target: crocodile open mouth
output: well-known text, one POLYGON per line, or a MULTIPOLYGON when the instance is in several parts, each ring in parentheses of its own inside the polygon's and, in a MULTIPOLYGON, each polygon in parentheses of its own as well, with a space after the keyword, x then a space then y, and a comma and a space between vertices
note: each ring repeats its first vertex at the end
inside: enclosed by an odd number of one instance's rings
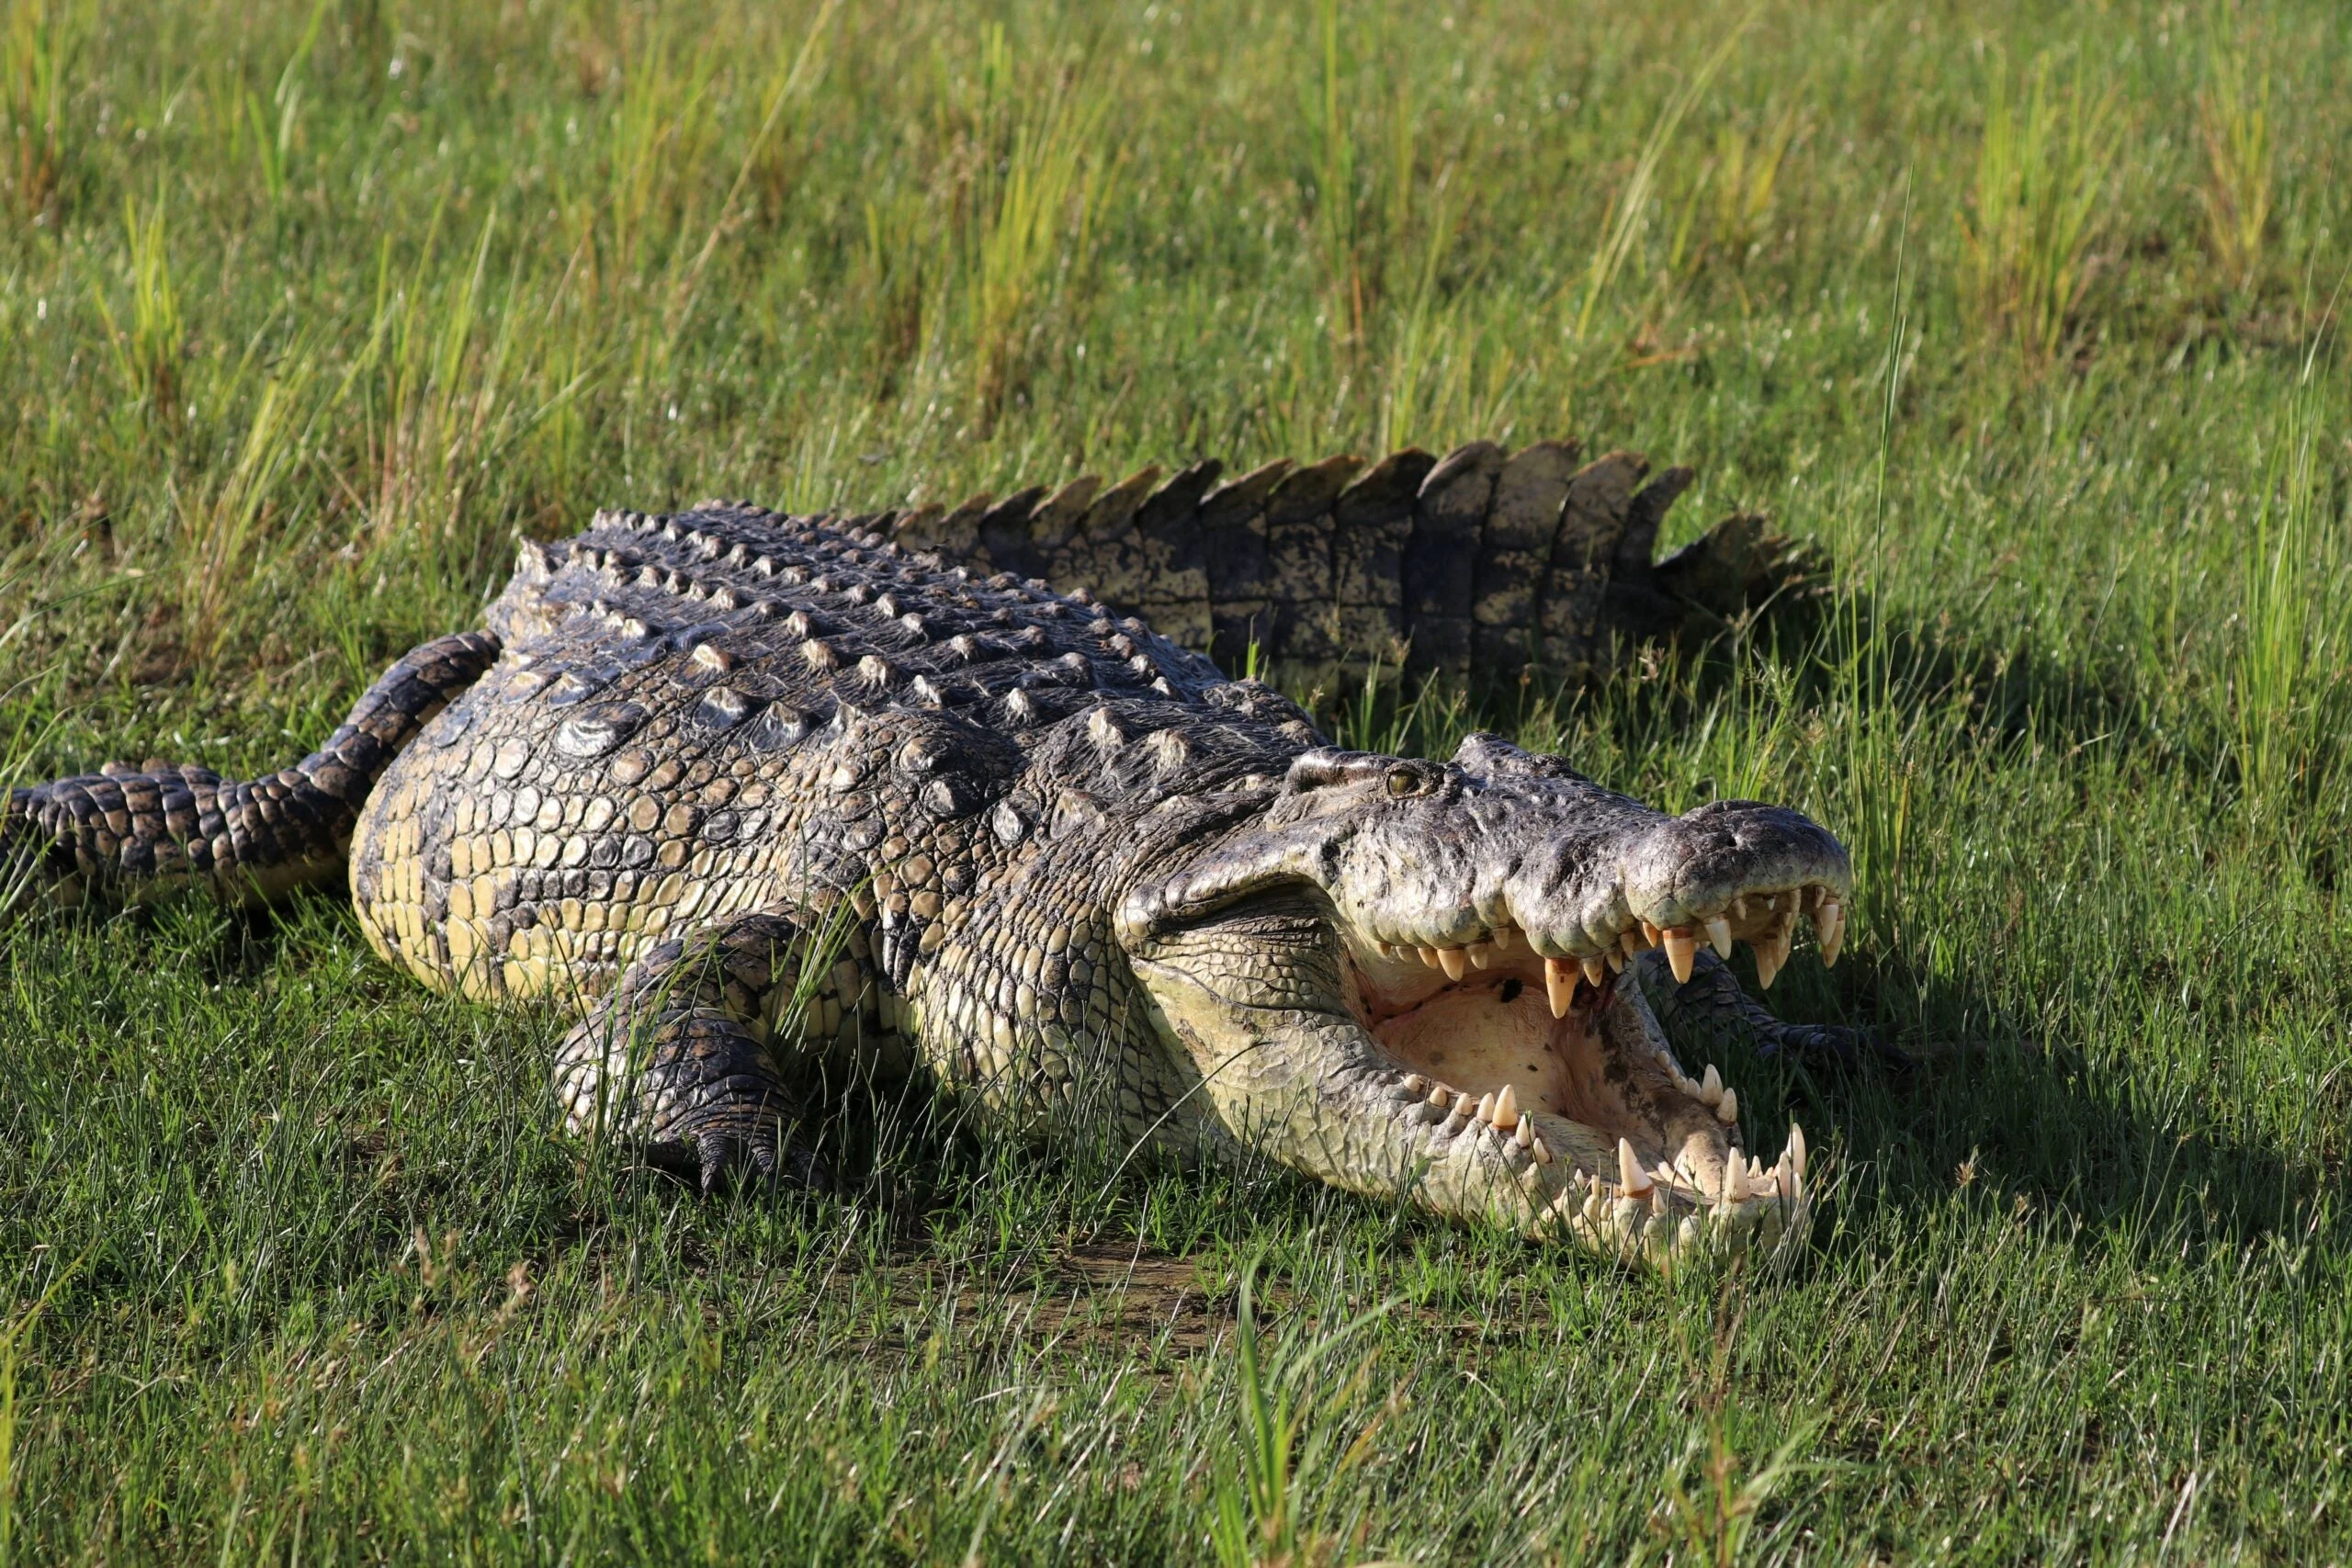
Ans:
POLYGON ((1775 1240, 1803 1201, 1806 1156, 1802 1132, 1794 1127, 1779 1158, 1770 1165, 1742 1146, 1738 1097, 1713 1063, 1685 1070, 1641 1000, 1631 964, 1648 949, 1660 948, 1678 982, 1689 979, 1702 943, 1727 956, 1735 941, 1748 941, 1767 986, 1786 961, 1799 915, 1812 917, 1825 960, 1834 962, 1843 936, 1843 908, 1830 888, 1810 886, 1743 894, 1703 920, 1678 929, 1632 922, 1607 955, 1548 956, 1516 925, 1500 921, 1451 945, 1400 943, 1349 932, 1348 1009, 1403 1074, 1396 1093, 1425 1102, 1424 1117, 1443 1129, 1509 1138, 1545 1165, 1565 1155, 1574 1168, 1560 1214, 1611 1246, 1671 1249, 1719 1226, 1775 1240))

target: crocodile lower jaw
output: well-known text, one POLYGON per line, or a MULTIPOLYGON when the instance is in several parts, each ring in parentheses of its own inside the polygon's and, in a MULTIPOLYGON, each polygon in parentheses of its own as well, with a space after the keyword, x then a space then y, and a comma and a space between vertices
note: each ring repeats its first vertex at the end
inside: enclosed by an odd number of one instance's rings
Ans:
MULTIPOLYGON (((1522 934, 1503 926, 1467 953, 1350 940, 1350 1008, 1399 1072, 1391 1093, 1421 1102, 1440 1132, 1510 1140, 1542 1166, 1565 1165, 1547 1212, 1553 1225, 1597 1250, 1659 1260, 1697 1252, 1777 1246, 1809 1214, 1808 1153, 1802 1129, 1792 1124, 1780 1156, 1770 1165, 1740 1145, 1738 1097, 1712 1063, 1688 1074, 1641 1003, 1631 975, 1537 955, 1522 934)), ((1625 952, 1665 944, 1635 931, 1625 952)))

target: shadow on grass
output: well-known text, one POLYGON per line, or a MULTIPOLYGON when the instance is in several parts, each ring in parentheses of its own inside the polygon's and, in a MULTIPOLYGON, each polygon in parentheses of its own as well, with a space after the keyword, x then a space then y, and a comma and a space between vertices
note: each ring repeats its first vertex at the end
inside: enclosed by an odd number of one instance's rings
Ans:
MULTIPOLYGON (((2031 1021, 2010 1014, 1976 985, 1910 974, 1903 964, 1851 958, 1832 976, 1802 951, 1767 1000, 1775 1013, 1793 1021, 1833 1021, 1872 1030, 1912 1057, 1909 1067, 1750 1058, 1721 1064, 1750 1106, 1750 1138, 1770 1147, 1779 1134, 1757 1114, 1773 1106, 1804 1123, 1817 1145, 1834 1129, 1850 1176, 1839 1198, 1859 1223, 1880 1208, 1922 1209, 1944 1205, 1965 1189, 2089 1249, 2230 1250, 2310 1226, 2326 1179, 2315 1162, 2290 1162, 2274 1144, 2222 1129, 2177 1077, 2153 1091, 2124 1075, 2099 1071, 2077 1045, 2040 1036, 2031 1021)), ((1743 985, 1755 995, 1754 974, 1744 950, 1734 963, 1743 985)))

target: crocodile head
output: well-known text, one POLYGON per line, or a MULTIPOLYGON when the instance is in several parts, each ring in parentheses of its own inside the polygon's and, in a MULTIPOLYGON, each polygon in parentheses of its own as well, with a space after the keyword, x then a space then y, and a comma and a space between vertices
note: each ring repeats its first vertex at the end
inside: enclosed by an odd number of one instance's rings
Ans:
POLYGON ((1801 1132, 1769 1166, 1744 1145, 1736 1098, 1710 1066, 1695 1080, 1674 1057, 1644 997, 1636 971, 1659 960, 1684 981, 1701 948, 1748 941, 1766 981, 1785 959, 1800 913, 1815 921, 1825 958, 1836 957, 1851 868, 1838 840, 1793 810, 1729 800, 1671 818, 1583 779, 1563 762, 1477 733, 1446 763, 1323 749, 1299 755, 1261 814, 1181 867, 1135 883, 1120 904, 1120 936, 1168 1045, 1193 1065, 1218 1122, 1242 1143, 1343 1188, 1403 1196, 1437 1212, 1571 1237, 1600 1252, 1667 1256, 1697 1246, 1774 1244, 1804 1212, 1805 1156, 1801 1132))

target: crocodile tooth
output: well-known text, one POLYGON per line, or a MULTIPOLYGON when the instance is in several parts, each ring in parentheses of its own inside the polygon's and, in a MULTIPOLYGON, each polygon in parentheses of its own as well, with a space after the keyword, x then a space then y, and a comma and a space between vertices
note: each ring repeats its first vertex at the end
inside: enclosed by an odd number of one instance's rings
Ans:
POLYGON ((1734 944, 1730 923, 1724 916, 1719 915, 1708 919, 1705 924, 1711 946, 1718 958, 1728 960, 1732 955, 1734 944))
POLYGON ((1629 928, 1620 935, 1620 947, 1625 959, 1629 960, 1638 957, 1645 946, 1639 931, 1633 928, 1629 928))
POLYGON ((1554 1156, 1552 1152, 1540 1137, 1532 1137, 1528 1146, 1536 1162, 1541 1165, 1548 1165, 1553 1162, 1554 1156))
POLYGON ((1566 1018, 1575 998, 1576 972, 1560 959, 1546 958, 1544 965, 1545 980, 1551 1012, 1555 1019, 1566 1018))
POLYGON ((1742 923, 1746 922, 1748 913, 1748 901, 1747 896, 1743 894, 1735 897, 1730 907, 1730 916, 1733 920, 1742 923))
POLYGON ((1652 1178, 1641 1166, 1628 1140, 1621 1137, 1618 1144, 1619 1186, 1628 1197, 1636 1197, 1648 1193, 1654 1185, 1652 1178))
POLYGON ((1580 965, 1587 980, 1598 990, 1603 987, 1609 967, 1600 956, 1587 956, 1580 959, 1580 965))
POLYGON ((1664 929, 1645 919, 1639 921, 1639 929, 1644 938, 1645 946, 1655 947, 1659 945, 1665 933, 1664 929))
POLYGON ((1413 1098, 1419 1098, 1425 1094, 1429 1087, 1427 1079, 1420 1074, 1409 1074, 1403 1078, 1399 1087, 1413 1098))
POLYGON ((1727 1162, 1723 1189, 1723 1201, 1726 1206, 1742 1202, 1750 1195, 1747 1170, 1744 1163, 1736 1157, 1727 1162))
POLYGON ((1481 1122, 1492 1122, 1496 1103, 1493 1092, 1489 1091, 1478 1099, 1472 1113, 1475 1119, 1481 1122))
POLYGON ((1845 924, 1844 909, 1838 900, 1832 897, 1824 899, 1814 915, 1822 961, 1825 968, 1834 966, 1842 946, 1845 924))
POLYGON ((1671 970, 1678 984, 1689 982, 1693 971, 1697 946, 1696 937, 1687 926, 1662 930, 1658 935, 1667 952, 1671 970))
POLYGON ((1805 1139, 1800 1125, 1792 1122, 1786 1146, 1795 1176, 1801 1179, 1806 1174, 1807 1152, 1805 1139))
POLYGON ((1423 946, 1417 949, 1419 959, 1426 967, 1438 968, 1441 964, 1438 950, 1432 947, 1423 946))
POLYGON ((1534 1142, 1532 1117, 1524 1117, 1519 1122, 1515 1134, 1515 1141, 1521 1149, 1531 1149, 1534 1142))
POLYGON ((1481 970, 1487 968, 1495 957, 1495 950, 1490 943, 1484 942, 1473 942, 1463 950, 1472 966, 1481 970))
POLYGON ((1427 1103, 1440 1110, 1450 1110, 1453 1098, 1452 1089, 1442 1084, 1433 1084, 1429 1091, 1427 1103))
POLYGON ((1750 947, 1755 959, 1759 988, 1770 989, 1783 964, 1785 956, 1777 941, 1769 937, 1751 939, 1750 947))
POLYGON ((1447 947, 1436 950, 1439 966, 1450 981, 1458 981, 1463 978, 1466 971, 1466 962, 1462 949, 1447 947))
POLYGON ((1627 959, 1623 952, 1612 949, 1605 954, 1607 964, 1611 973, 1622 973, 1627 959))
POLYGON ((1738 1110, 1736 1089, 1724 1088, 1720 1101, 1715 1104, 1715 1113, 1719 1121, 1726 1126, 1736 1126, 1738 1119, 1738 1110))
POLYGON ((1505 1132, 1510 1132, 1523 1121, 1518 1109, 1513 1087, 1506 1083, 1495 1095, 1488 1118, 1496 1127, 1505 1132))
POLYGON ((1698 1097, 1710 1106, 1719 1105, 1724 1093, 1724 1088, 1718 1068, 1713 1064, 1708 1064, 1702 1077, 1698 1097))

